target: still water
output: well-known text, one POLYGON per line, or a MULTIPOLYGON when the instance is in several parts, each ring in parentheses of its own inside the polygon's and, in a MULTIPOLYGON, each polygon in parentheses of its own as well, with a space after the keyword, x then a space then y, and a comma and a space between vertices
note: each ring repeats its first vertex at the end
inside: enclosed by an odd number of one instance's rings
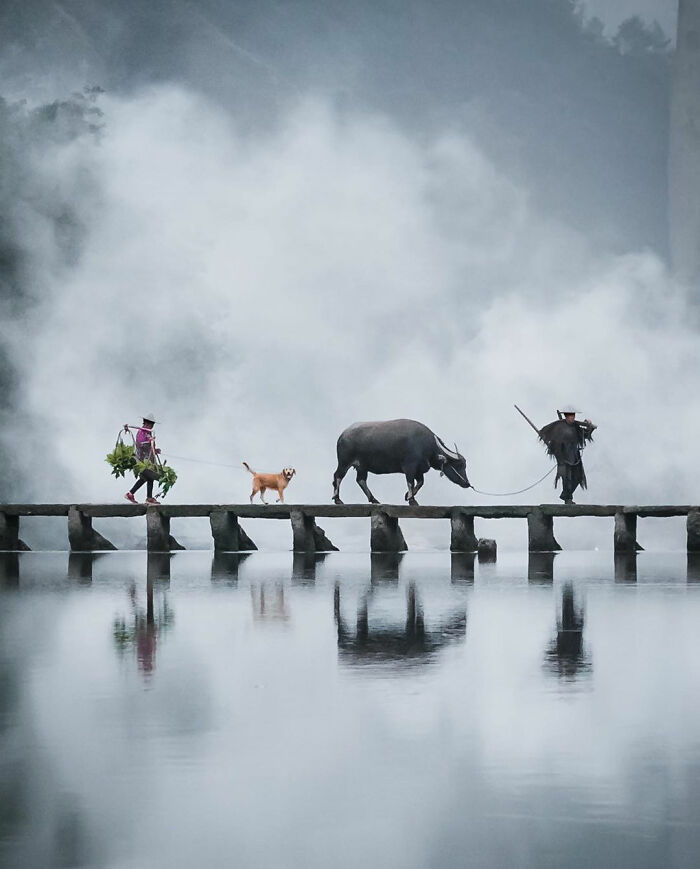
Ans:
POLYGON ((528 561, 527 555, 503 555, 495 565, 442 553, 410 553, 397 560, 339 553, 309 562, 286 553, 214 557, 208 552, 184 552, 168 557, 123 552, 94 557, 29 553, 0 560, 0 864, 10 867, 104 867, 130 869, 213 867, 304 869, 347 867, 697 867, 700 863, 700 584, 700 571, 681 554, 649 554, 615 564, 611 553, 566 553, 528 561))

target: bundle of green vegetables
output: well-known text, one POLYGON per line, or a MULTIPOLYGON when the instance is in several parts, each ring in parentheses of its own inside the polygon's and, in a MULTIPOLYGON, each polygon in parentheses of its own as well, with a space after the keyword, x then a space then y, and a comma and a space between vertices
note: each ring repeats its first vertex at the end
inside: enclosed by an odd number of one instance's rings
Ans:
POLYGON ((173 468, 163 461, 160 471, 159 478, 159 496, 165 496, 175 483, 177 480, 177 474, 173 468))
POLYGON ((140 477, 144 472, 149 471, 156 475, 159 485, 159 496, 164 496, 174 485, 177 479, 177 472, 164 461, 159 465, 149 459, 137 460, 134 446, 129 446, 118 440, 113 452, 107 455, 106 460, 112 467, 112 475, 118 478, 124 476, 129 471, 133 472, 136 478, 140 477))
POLYGON ((112 468, 111 474, 118 478, 124 477, 127 472, 135 469, 136 463, 135 450, 133 446, 128 446, 119 440, 115 446, 114 451, 107 455, 106 460, 112 468))
POLYGON ((136 460, 133 469, 135 477, 141 476, 144 472, 149 471, 158 476, 160 468, 150 459, 136 460))

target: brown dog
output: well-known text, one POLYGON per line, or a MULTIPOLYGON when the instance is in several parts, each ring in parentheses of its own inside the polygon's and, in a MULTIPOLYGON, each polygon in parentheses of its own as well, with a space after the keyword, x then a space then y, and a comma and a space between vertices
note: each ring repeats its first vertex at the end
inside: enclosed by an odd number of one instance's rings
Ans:
POLYGON ((242 462, 243 466, 253 475, 253 487, 250 499, 251 504, 255 495, 259 493, 262 503, 267 504, 264 498, 264 494, 267 489, 276 490, 278 494, 278 502, 284 502, 283 493, 296 472, 294 468, 284 468, 281 473, 274 474, 270 473, 261 473, 255 472, 246 462, 242 462))

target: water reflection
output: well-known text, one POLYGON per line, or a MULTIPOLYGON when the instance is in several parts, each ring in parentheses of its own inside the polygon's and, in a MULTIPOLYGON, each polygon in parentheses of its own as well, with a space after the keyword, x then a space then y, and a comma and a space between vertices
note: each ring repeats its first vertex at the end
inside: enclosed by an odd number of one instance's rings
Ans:
POLYGON ((475 576, 475 553, 451 553, 451 580, 452 584, 463 583, 473 584, 475 576))
POLYGON ((637 583, 637 552, 619 552, 614 554, 614 578, 616 583, 637 583))
POLYGON ((70 552, 68 562, 68 579, 82 585, 88 585, 92 583, 93 579, 93 568, 95 560, 98 556, 92 553, 84 552, 70 552))
POLYGON ((223 584, 232 587, 236 587, 238 583, 240 567, 244 560, 249 557, 251 553, 215 552, 212 559, 211 570, 211 582, 223 584))
MULTIPOLYGON (((638 555, 641 584, 633 590, 614 585, 611 553, 556 554, 556 572, 568 581, 543 588, 523 585, 527 555, 504 553, 497 564, 475 569, 480 576, 472 587, 469 560, 442 553, 407 553, 370 579, 367 556, 329 555, 313 587, 292 584, 292 555, 255 553, 247 558, 238 583, 240 559, 193 552, 151 562, 151 577, 172 571, 172 584, 145 583, 145 553, 102 555, 91 586, 65 582, 68 553, 20 555, 3 561, 10 588, 0 596, 0 866, 224 867, 235 853, 246 866, 320 869, 330 862, 342 869, 366 862, 393 869, 458 866, 468 854, 478 866, 578 867, 588 864, 639 869, 695 867, 700 839, 693 794, 698 795, 700 596, 685 580, 685 553, 669 558, 638 555), (168 631, 170 603, 176 608, 177 630, 168 631)), ((85 578, 83 562, 75 559, 74 576, 85 578)), ((550 583, 547 564, 536 569, 550 583)))
POLYGON ((254 621, 266 623, 285 623, 289 621, 290 615, 286 601, 284 584, 280 581, 274 582, 264 581, 251 585, 250 592, 254 621))
POLYGON ((316 572, 317 566, 323 562, 326 557, 327 553, 305 552, 293 552, 292 579, 293 585, 314 585, 316 578, 316 572))
POLYGON ((0 588, 10 588, 19 586, 19 553, 14 552, 0 553, 0 588))
POLYGON ((458 642, 463 642, 466 635, 467 615, 463 605, 453 606, 449 612, 426 628, 423 607, 415 583, 410 583, 406 590, 405 620, 399 626, 385 617, 370 627, 370 606, 374 599, 376 592, 372 586, 361 594, 358 602, 355 629, 350 628, 342 614, 341 603, 341 584, 336 582, 334 593, 334 613, 337 630, 337 641, 341 663, 352 665, 380 665, 398 669, 425 665, 434 660, 441 649, 458 642))
POLYGON ((687 583, 693 583, 700 582, 700 552, 687 552, 687 583))
POLYGON ((553 580, 555 556, 559 553, 553 552, 529 552, 528 557, 528 582, 532 584, 551 584, 553 580))
POLYGON ((121 657, 129 651, 135 652, 139 669, 148 680, 155 670, 157 645, 160 637, 173 628, 174 622, 174 612, 169 605, 165 589, 161 589, 158 599, 157 610, 154 601, 154 582, 149 578, 146 587, 146 607, 145 612, 138 600, 136 583, 132 581, 128 593, 131 611, 128 616, 117 617, 113 624, 113 637, 116 648, 121 657))
POLYGON ((370 578, 372 584, 389 583, 398 583, 399 573, 399 569, 404 553, 371 553, 370 560, 370 578))
POLYGON ((171 575, 171 554, 166 552, 164 553, 153 553, 149 552, 147 555, 147 583, 151 583, 169 584, 171 575))
POLYGON ((546 668, 559 677, 566 680, 574 680, 582 674, 589 675, 592 668, 590 656, 583 641, 584 620, 584 610, 581 601, 576 602, 573 584, 567 583, 562 587, 561 616, 557 618, 557 628, 556 635, 546 651, 545 660, 546 668))

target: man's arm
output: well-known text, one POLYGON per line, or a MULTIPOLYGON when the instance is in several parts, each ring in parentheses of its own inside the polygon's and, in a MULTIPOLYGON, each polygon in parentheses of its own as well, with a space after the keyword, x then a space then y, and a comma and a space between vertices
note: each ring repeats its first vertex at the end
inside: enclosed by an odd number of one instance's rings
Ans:
POLYGON ((580 433, 584 440, 584 441, 588 441, 592 440, 592 435, 597 427, 590 419, 586 419, 582 421, 577 421, 578 428, 580 433))

